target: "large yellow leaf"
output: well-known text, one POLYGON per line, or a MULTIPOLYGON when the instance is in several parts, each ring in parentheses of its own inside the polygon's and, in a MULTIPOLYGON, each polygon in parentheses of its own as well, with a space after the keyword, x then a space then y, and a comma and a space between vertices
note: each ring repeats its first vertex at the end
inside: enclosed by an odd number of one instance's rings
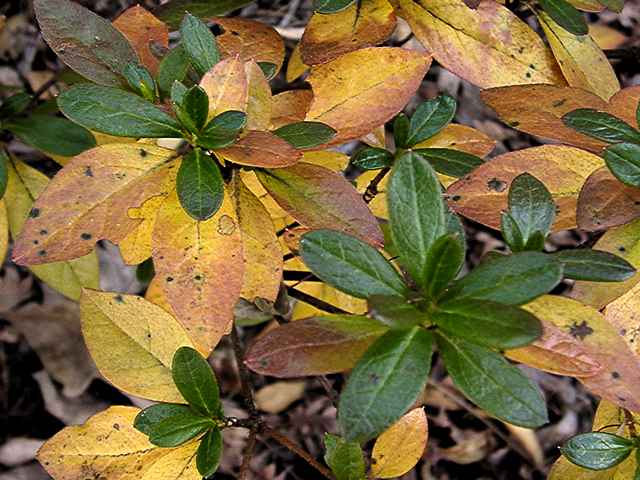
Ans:
MULTIPOLYGON (((6 212, 9 231, 14 239, 19 236, 27 219, 32 211, 33 203, 47 186, 50 181, 45 175, 20 161, 11 158, 8 167, 8 186, 3 200, 8 206, 6 212)), ((30 266, 31 271, 39 278, 57 291, 74 300, 79 300, 82 287, 91 288, 99 288, 99 263, 95 251, 81 257, 67 261, 61 261, 40 265, 34 265, 30 266)), ((40 246, 41 242, 39 238, 32 239, 32 246, 36 248, 40 246)))
POLYGON ((378 437, 373 447, 371 473, 374 478, 394 478, 405 474, 415 466, 422 456, 425 449, 428 437, 428 424, 426 415, 423 408, 419 407, 407 413, 378 437))
POLYGON ((139 224, 140 220, 132 219, 127 216, 129 208, 139 207, 147 199, 163 193, 164 185, 162 178, 175 166, 173 151, 149 145, 131 144, 110 144, 97 147, 74 157, 72 161, 56 175, 35 203, 16 243, 14 259, 17 263, 32 265, 76 258, 92 251, 97 240, 104 239, 117 243, 139 224))
POLYGON ((108 479, 113 480, 166 480, 170 479, 191 480, 200 480, 195 463, 195 458, 198 442, 191 442, 176 448, 159 448, 150 443, 146 435, 136 430, 133 426, 134 419, 140 410, 134 407, 114 406, 90 418, 84 425, 66 427, 48 440, 38 452, 37 459, 51 476, 56 480, 108 479))
POLYGON ((200 84, 207 94, 209 101, 209 119, 219 114, 229 110, 246 111, 248 95, 248 86, 244 63, 238 56, 233 56, 225 59, 216 64, 213 68, 202 77, 200 84))
POLYGON ((507 197, 510 184, 515 177, 526 171, 544 183, 551 193, 557 206, 557 214, 553 229, 560 230, 576 227, 576 213, 577 201, 580 190, 590 174, 604 165, 603 159, 593 154, 573 147, 554 145, 546 145, 508 153, 498 156, 482 165, 469 174, 448 187, 447 192, 451 207, 459 214, 493 228, 499 229, 501 212, 507 207, 507 197))
POLYGON ((80 301, 82 329, 86 344, 101 374, 118 388, 130 394, 157 401, 185 403, 174 384, 171 374, 171 364, 175 351, 182 346, 194 346, 183 327, 169 313, 139 296, 84 290, 80 301))
POLYGON ((175 188, 167 197, 161 206, 157 216, 152 238, 153 254, 156 271, 168 301, 182 324, 195 342, 205 352, 210 351, 228 331, 233 319, 233 310, 242 289, 244 267, 241 236, 238 220, 230 191, 226 189, 223 203, 217 213, 207 221, 198 221, 189 216, 181 206, 175 188))
POLYGON ((396 24, 396 17, 392 7, 387 0, 361 0, 334 14, 329 14, 314 13, 307 25, 300 43, 300 50, 302 61, 308 65, 314 65, 326 62, 346 53, 366 47, 378 45, 388 39, 393 32, 396 24))
POLYGON ((614 71, 605 54, 589 35, 576 36, 561 27, 543 12, 540 12, 538 18, 565 78, 570 86, 584 89, 593 93, 606 100, 620 90, 620 86, 614 71))
POLYGON ((247 117, 246 129, 250 130, 268 130, 271 124, 273 105, 271 88, 262 70, 255 61, 251 60, 245 63, 245 72, 248 88, 248 96, 246 109, 247 117))
POLYGON ((158 210, 165 197, 159 195, 151 198, 144 202, 141 207, 129 209, 128 214, 129 218, 142 220, 140 224, 127 235, 119 244, 120 251, 124 261, 130 265, 136 265, 141 263, 152 256, 152 233, 154 228, 158 210))
POLYGON ((307 115, 307 120, 324 122, 338 131, 330 144, 337 144, 365 135, 390 119, 401 110, 415 92, 423 78, 431 62, 430 57, 422 53, 396 48, 365 48, 344 55, 332 61, 312 68, 308 80, 312 86, 314 97, 311 107, 307 115))
POLYGON ((469 8, 463 0, 393 0, 397 13, 409 23, 415 35, 436 60, 449 70, 463 78, 483 88, 511 85, 540 83, 559 84, 565 83, 552 55, 541 39, 531 28, 508 9, 491 0, 482 0, 476 9, 469 8))

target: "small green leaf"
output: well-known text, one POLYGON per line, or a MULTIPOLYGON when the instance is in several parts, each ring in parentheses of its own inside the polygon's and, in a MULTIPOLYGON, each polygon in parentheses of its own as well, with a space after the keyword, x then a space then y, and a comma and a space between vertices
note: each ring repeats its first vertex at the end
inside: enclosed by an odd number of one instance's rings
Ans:
POLYGON ((430 317, 428 313, 421 311, 413 304, 403 297, 383 295, 373 295, 367 299, 369 315, 380 322, 394 329, 405 329, 420 325, 426 325, 430 324, 430 317))
POLYGON ((141 432, 149 436, 157 424, 168 418, 179 416, 183 416, 189 414, 193 415, 193 413, 187 405, 180 404, 160 403, 146 408, 137 415, 134 421, 134 427, 141 432))
POLYGON ((179 391, 192 408, 203 415, 216 416, 221 416, 221 406, 218 387, 215 377, 211 368, 207 361, 195 350, 189 347, 180 347, 174 355, 172 365, 172 374, 174 382, 179 391))
POLYGON ((634 441, 614 434, 602 432, 591 432, 572 437, 560 448, 561 452, 568 460, 577 465, 592 470, 605 470, 613 467, 619 464, 627 458, 635 447, 634 441))
MULTIPOLYGON (((209 101, 206 93, 199 85, 195 85, 180 94, 176 90, 177 103, 174 103, 174 109, 178 118, 184 126, 188 128, 191 132, 196 132, 200 131, 207 121, 209 106, 209 101)), ((177 81, 174 86, 180 85, 177 81)), ((172 101, 174 95, 172 89, 172 101)))
POLYGON ((245 112, 229 110, 222 113, 213 118, 204 128, 197 138, 197 143, 202 146, 209 149, 218 149, 226 147, 235 143, 240 132, 246 124, 247 118, 245 112))
POLYGON ((449 334, 460 337, 472 342, 494 348, 503 349, 518 348, 529 344, 539 338, 542 333, 542 326, 539 320, 532 314, 518 307, 483 300, 463 299, 458 301, 454 300, 440 305, 432 314, 433 321, 443 330, 449 334))
POLYGON ((402 148, 407 148, 407 140, 409 132, 410 124, 408 117, 403 113, 399 113, 395 118, 393 127, 394 133, 394 137, 395 145, 397 149, 402 148))
POLYGON ((351 163, 355 166, 363 170, 373 170, 392 166, 393 160, 393 155, 386 149, 375 147, 366 147, 359 150, 351 159, 351 163))
POLYGON ((219 467, 223 449, 223 443, 221 431, 214 428, 207 433, 202 439, 198 448, 196 456, 196 466, 199 473, 205 478, 209 477, 215 473, 219 467))
POLYGON ((627 280, 635 274, 636 270, 631 264, 624 259, 608 252, 588 249, 577 249, 573 250, 566 250, 553 253, 552 256, 561 262, 564 267, 564 276, 571 279, 587 281, 604 282, 615 282, 627 280))
POLYGON ((149 435, 149 441, 155 445, 166 448, 179 446, 213 428, 215 424, 211 418, 201 416, 189 411, 190 412, 181 413, 168 417, 151 427, 149 435))
POLYGON ((336 13, 345 9, 349 7, 356 0, 314 0, 313 9, 317 12, 323 14, 329 14, 336 13))
POLYGON ((277 68, 278 68, 276 64, 269 62, 257 62, 258 65, 261 69, 267 80, 269 80, 273 78, 277 72, 277 68))
POLYGON ((624 0, 598 0, 600 4, 613 11, 619 13, 621 12, 624 6, 624 0))
POLYGON ((182 39, 182 44, 190 59, 191 63, 199 75, 203 75, 219 62, 220 55, 215 38, 207 25, 198 18, 188 12, 184 17, 180 27, 182 39))
MULTIPOLYGON (((523 236, 519 229, 518 224, 508 211, 503 211, 501 215, 501 224, 500 229, 505 241, 513 252, 519 252, 525 250, 523 236)), ((532 247, 530 250, 534 250, 532 247)), ((542 250, 540 248, 536 250, 542 250)))
POLYGON ((444 296, 444 301, 454 298, 469 298, 492 301, 512 305, 521 305, 549 292, 562 280, 562 265, 550 256, 539 252, 522 252, 511 255, 493 255, 464 277, 454 283, 444 296))
POLYGON ((324 439, 326 452, 324 456, 325 461, 335 475, 336 480, 363 480, 366 478, 365 473, 365 466, 362 449, 357 442, 349 442, 340 437, 326 433, 324 439))
POLYGON ((404 295, 406 288, 401 276, 382 254, 369 245, 354 237, 340 232, 329 230, 316 230, 303 235, 300 244, 300 251, 303 260, 313 273, 325 282, 350 295, 360 298, 367 298, 373 295, 404 295))
POLYGON ((436 337, 438 346, 448 372, 457 388, 467 397, 491 415, 513 424, 529 428, 539 427, 548 421, 545 401, 538 387, 516 367, 512 365, 499 354, 482 346, 439 332, 436 337))
POLYGON ((424 288, 425 274, 427 270, 428 254, 432 244, 446 232, 447 224, 446 216, 447 209, 443 202, 441 186, 430 164, 418 155, 408 152, 399 159, 394 166, 387 194, 389 215, 394 246, 400 254, 400 262, 418 284, 424 288))
POLYGON ((22 112, 27 108, 32 101, 33 97, 25 92, 19 92, 5 99, 0 106, 0 118, 4 118, 13 116, 22 112))
POLYGON ((170 27, 174 29, 179 27, 185 11, 189 11, 191 14, 201 18, 210 18, 224 15, 232 11, 240 8, 253 2, 253 0, 172 0, 158 7, 153 11, 154 15, 164 22, 170 27))
POLYGON ((416 400, 425 387, 430 370, 433 338, 430 332, 420 327, 414 327, 409 330, 392 330, 381 337, 368 349, 355 366, 341 394, 338 409, 338 420, 346 440, 362 443, 377 436, 399 419, 416 400))
POLYGON ((558 25, 572 34, 580 36, 588 34, 588 27, 584 19, 584 15, 571 4, 565 0, 538 0, 541 7, 558 25))
POLYGON ((181 43, 166 54, 161 61, 159 67, 157 79, 158 87, 163 96, 169 96, 173 85, 176 81, 181 82, 186 78, 189 67, 189 58, 181 43))
POLYGON ((562 120, 567 126, 576 130, 581 133, 609 143, 627 142, 636 143, 640 143, 640 132, 632 127, 622 120, 610 114, 592 109, 585 108, 572 111, 563 116, 562 120))
POLYGON ((413 151, 431 164, 436 171, 442 174, 458 178, 465 176, 484 163, 480 157, 464 152, 456 150, 444 148, 426 148, 424 149, 414 149, 413 151))
POLYGON ((604 152, 604 158, 607 165, 615 177, 626 184, 640 189, 640 145, 635 143, 619 143, 606 148, 604 152))
POLYGON ((188 89, 182 82, 175 80, 171 87, 171 100, 174 105, 180 105, 184 101, 184 97, 188 89))
POLYGON ((154 102, 157 98, 157 87, 152 75, 146 68, 136 63, 130 63, 124 69, 123 74, 129 85, 134 91, 150 102, 154 102))
POLYGON ((465 257, 465 247, 458 234, 452 234, 451 233, 442 236, 432 244, 427 255, 427 259, 421 283, 425 294, 428 298, 435 298, 454 280, 464 263, 465 257))
POLYGON ((180 126, 175 119, 171 117, 151 103, 134 94, 110 87, 88 84, 79 84, 62 93, 58 98, 58 104, 62 112, 71 120, 91 130, 116 136, 156 138, 169 137, 182 137, 180 126))
POLYGON ((304 121, 283 126, 272 132, 298 149, 304 149, 316 147, 326 143, 332 139, 336 135, 336 130, 327 125, 320 122, 304 121))
POLYGON ((2 199, 6 191, 8 183, 8 167, 9 159, 7 154, 3 148, 0 148, 0 200, 2 199))
POLYGON ((408 137, 407 138, 407 146, 411 147, 434 136, 453 120, 457 106, 456 100, 448 95, 441 95, 433 99, 428 100, 420 104, 411 118, 408 137))
POLYGON ((180 203, 186 212, 193 218, 200 221, 210 218, 217 212, 221 205, 224 197, 224 182, 219 168, 213 158, 199 149, 195 149, 184 157, 180 165, 176 181, 176 187, 180 203))

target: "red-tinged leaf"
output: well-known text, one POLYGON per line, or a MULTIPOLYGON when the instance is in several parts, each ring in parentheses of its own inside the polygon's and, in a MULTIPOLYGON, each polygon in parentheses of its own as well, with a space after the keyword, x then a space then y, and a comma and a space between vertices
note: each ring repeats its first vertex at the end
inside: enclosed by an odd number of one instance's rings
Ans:
POLYGON ((335 316, 313 317, 293 322, 270 331, 260 337, 250 348, 245 358, 246 365, 259 374, 280 377, 295 377, 336 373, 351 369, 366 350, 376 339, 384 334, 388 328, 367 317, 361 316, 335 316))
POLYGON ((262 170, 257 172, 260 182, 281 207, 302 224, 313 229, 333 229, 355 236, 375 246, 382 246, 383 238, 378 222, 354 187, 342 176, 323 167, 302 162, 292 167, 274 170, 262 170))
POLYGON ((75 157, 58 173, 35 203, 16 243, 13 260, 20 264, 38 264, 71 259, 85 255, 92 251, 97 240, 105 239, 118 243, 142 221, 128 217, 128 209, 139 207, 148 199, 166 192, 164 178, 175 166, 175 152, 150 145, 132 144, 106 144, 87 151, 75 157))
POLYGON ((585 183, 578 198, 577 215, 577 223, 579 228, 589 231, 602 230, 627 223, 640 217, 640 189, 635 188, 624 184, 614 177, 608 168, 604 167, 591 174, 585 183))
POLYGON ((415 92, 423 78, 431 62, 430 57, 422 53, 398 48, 388 48, 368 48, 349 53, 327 63, 314 67, 308 78, 313 90, 314 98, 306 120, 317 121, 327 124, 339 132, 329 144, 338 144, 365 135, 389 120, 401 110, 415 92))
POLYGON ((298 162, 302 157, 302 152, 296 149, 287 142, 279 137, 269 132, 253 130, 249 132, 234 144, 228 147, 222 149, 216 150, 216 154, 220 155, 229 161, 242 165, 267 168, 278 168, 291 166, 298 162))
POLYGON ((288 124, 300 122, 304 120, 309 109, 313 98, 313 94, 311 90, 290 90, 273 96, 273 105, 271 122, 272 124, 272 129, 276 129, 288 124))
POLYGON ((161 21, 141 6, 137 5, 128 9, 124 12, 113 22, 113 26, 117 29, 125 36, 136 52, 142 64, 153 74, 157 74, 160 61, 152 52, 151 47, 152 44, 157 44, 162 47, 168 48, 169 36, 169 30, 166 24, 161 21))
POLYGON ((640 86, 633 86, 621 90, 611 97, 609 101, 609 107, 605 110, 609 113, 623 120, 635 128, 638 126, 636 114, 638 104, 640 101, 640 86))
POLYGON ((204 351, 210 351, 227 332, 233 320, 233 310, 242 289, 244 267, 241 234, 230 190, 225 191, 224 201, 215 215, 206 221, 196 221, 183 210, 174 189, 159 208, 152 239, 154 265, 167 300, 180 321, 196 344, 204 351))
POLYGON ((545 145, 499 155, 476 169, 469 175, 450 185, 447 191, 451 206, 457 213, 495 229, 499 229, 501 212, 507 208, 507 197, 511 181, 520 174, 527 172, 543 182, 551 193, 557 206, 557 214, 553 229, 560 230, 576 227, 576 210, 578 194, 588 176, 594 171, 603 166, 603 160, 594 154, 572 147, 553 145, 545 145))
POLYGON ((236 56, 222 60, 203 76, 200 82, 200 86, 205 90, 209 99, 209 114, 208 118, 210 119, 226 111, 232 110, 245 112, 247 108, 248 94, 248 85, 245 70, 244 62, 236 56))

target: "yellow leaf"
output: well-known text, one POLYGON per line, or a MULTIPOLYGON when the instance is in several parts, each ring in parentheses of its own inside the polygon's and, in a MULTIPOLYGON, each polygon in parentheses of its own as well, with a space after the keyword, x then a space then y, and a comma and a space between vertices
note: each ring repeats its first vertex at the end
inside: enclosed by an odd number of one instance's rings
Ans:
POLYGON ((262 185, 253 171, 241 170, 240 175, 243 182, 252 193, 257 197, 258 197, 269 213, 274 223, 276 230, 279 230, 289 223, 287 219, 291 218, 267 192, 262 185))
POLYGON ((565 84, 563 78, 551 53, 542 40, 531 28, 508 9, 492 1, 481 1, 476 9, 469 8, 463 0, 392 0, 399 16, 407 20, 417 38, 440 64, 452 72, 482 88, 510 85, 543 83, 552 84, 565 84))
POLYGON ((441 131, 432 137, 414 146, 413 148, 445 148, 457 150, 472 154, 480 157, 484 157, 491 153, 495 147, 497 142, 482 132, 474 128, 465 125, 455 124, 449 124, 441 131))
POLYGON ((150 257, 152 253, 152 234, 155 224, 158 209, 164 200, 165 196, 156 196, 145 201, 141 207, 129 209, 128 214, 129 218, 143 221, 123 239, 119 243, 120 251, 124 261, 130 265, 136 265, 141 263, 150 257))
POLYGON ((6 204, 3 198, 0 202, 0 264, 3 263, 7 253, 9 238, 9 228, 8 221, 6 204))
POLYGON ((640 323, 640 284, 636 284, 636 286, 620 297, 608 305, 605 310, 605 317, 608 322, 618 329, 621 336, 626 340, 629 347, 636 355, 640 355, 640 336, 640 331, 638 327, 640 323))
POLYGON ((162 288, 161 280, 156 274, 153 278, 147 288, 145 295, 145 299, 152 303, 159 306, 174 317, 176 316, 170 304, 169 304, 165 294, 162 288))
POLYGON ((298 43, 294 49, 290 57, 287 65, 286 74, 286 80, 289 84, 294 81, 299 77, 303 75, 310 67, 304 63, 301 57, 300 46, 298 43))
POLYGON ((423 408, 419 407, 407 413, 378 437, 373 447, 371 472, 373 477, 382 479, 398 477, 405 474, 415 466, 422 456, 428 439, 428 424, 426 415, 423 408))
POLYGON ((232 200, 232 193, 225 188, 224 200, 216 215, 205 221, 198 221, 189 216, 181 206, 175 188, 163 202, 157 216, 152 238, 153 254, 156 271, 167 299, 180 321, 196 344, 208 353, 228 331, 233 319, 233 309, 239 297, 243 281, 243 259, 241 235, 236 212, 232 200))
MULTIPOLYGON (((334 306, 355 314, 364 314, 367 310, 367 304, 365 300, 352 297, 322 282, 288 282, 291 287, 320 299, 334 306)), ((297 301, 294 307, 292 315, 292 320, 297 320, 317 315, 326 313, 302 301, 297 301)))
POLYGON ((603 52, 589 35, 575 36, 557 24, 545 12, 540 12, 538 16, 541 25, 548 39, 551 48, 569 85, 589 91, 606 100, 620 90, 620 85, 613 69, 603 52))
POLYGON ((82 330, 87 346, 101 374, 110 382, 123 391, 140 397, 163 402, 185 403, 174 384, 171 374, 171 364, 175 351, 182 346, 194 346, 184 329, 171 315, 161 308, 139 296, 84 290, 80 301, 82 330))
POLYGON ((348 53, 330 62, 313 67, 308 78, 313 90, 314 98, 306 120, 323 122, 336 129, 337 133, 330 144, 338 144, 365 135, 389 120, 401 110, 413 95, 423 78, 431 62, 430 57, 422 53, 396 48, 367 48, 348 53))
POLYGON ((246 130, 268 130, 271 123, 273 105, 272 94, 270 86, 262 70, 255 61, 251 60, 244 65, 248 88, 248 97, 246 109, 247 117, 246 130))
POLYGON ((619 31, 604 24, 594 23, 589 25, 589 34, 601 50, 613 49, 618 48, 628 40, 628 37, 619 31))
POLYGON ((46 442, 37 454, 37 459, 51 476, 56 480, 77 480, 90 478, 116 480, 165 480, 170 478, 184 480, 201 480, 195 465, 195 456, 198 442, 191 442, 177 448, 159 448, 150 443, 147 436, 133 428, 133 421, 140 410, 134 407, 114 406, 90 418, 84 425, 66 427, 46 442))
POLYGON ((246 111, 248 95, 248 86, 244 63, 237 55, 223 60, 218 63, 208 72, 201 78, 200 85, 207 94, 209 101, 209 119, 219 114, 229 110, 246 111))

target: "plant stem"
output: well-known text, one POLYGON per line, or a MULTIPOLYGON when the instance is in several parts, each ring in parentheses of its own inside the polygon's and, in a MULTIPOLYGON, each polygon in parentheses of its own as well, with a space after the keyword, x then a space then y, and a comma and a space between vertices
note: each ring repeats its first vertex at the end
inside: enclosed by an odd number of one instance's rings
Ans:
POLYGON ((328 313, 337 314, 349 314, 349 312, 334 306, 317 298, 291 287, 287 287, 287 294, 291 297, 309 304, 316 308, 324 311, 328 313))
POLYGON ((385 167, 379 171, 377 175, 371 180, 363 194, 363 198, 366 204, 371 202, 379 192, 378 187, 380 183, 389 172, 391 167, 385 167))

